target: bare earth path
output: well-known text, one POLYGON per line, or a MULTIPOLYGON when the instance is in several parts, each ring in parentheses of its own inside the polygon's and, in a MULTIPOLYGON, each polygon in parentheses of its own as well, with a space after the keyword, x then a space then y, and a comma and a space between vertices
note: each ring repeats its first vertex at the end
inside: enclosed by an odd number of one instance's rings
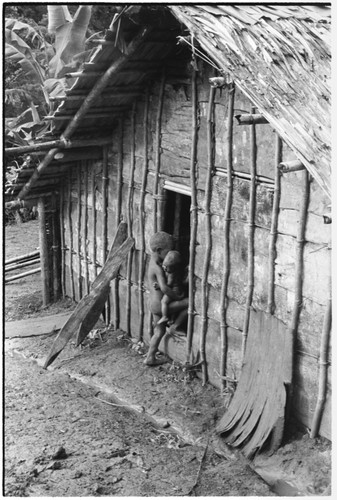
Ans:
MULTIPOLYGON (((143 363, 145 348, 126 339, 122 332, 103 328, 101 338, 89 339, 82 351, 70 342, 48 371, 41 368, 55 334, 5 339, 5 385, 4 493, 8 496, 211 496, 275 496, 267 484, 253 471, 253 464, 224 448, 214 435, 214 426, 225 410, 219 391, 211 387, 202 387, 200 380, 185 372, 175 364, 152 368, 145 367, 143 363)), ((275 463, 297 489, 283 491, 284 495, 300 491, 306 495, 325 495, 330 482, 330 445, 322 440, 309 440, 307 435, 302 434, 291 440, 275 457, 275 463)), ((44 310, 41 309, 39 274, 6 285, 5 292, 6 321, 11 321, 31 317, 36 318, 69 310, 74 307, 70 300, 63 301, 44 310)), ((16 226, 6 229, 6 254, 11 256, 29 252, 36 248, 37 222, 22 224, 21 229, 16 226)))

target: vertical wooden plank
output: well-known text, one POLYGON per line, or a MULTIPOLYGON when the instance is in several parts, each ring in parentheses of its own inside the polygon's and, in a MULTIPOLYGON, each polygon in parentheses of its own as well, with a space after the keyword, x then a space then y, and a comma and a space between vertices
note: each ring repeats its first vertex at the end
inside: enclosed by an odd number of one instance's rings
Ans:
POLYGON ((60 277, 59 254, 60 247, 59 242, 59 234, 57 220, 58 222, 57 211, 57 200, 56 195, 53 191, 52 196, 52 209, 51 226, 52 236, 52 267, 53 271, 52 275, 53 283, 53 301, 55 302, 59 299, 60 295, 60 277))
POLYGON ((83 227, 83 243, 84 263, 85 271, 84 269, 85 285, 85 294, 89 294, 89 279, 88 256, 88 249, 87 245, 88 239, 88 168, 89 162, 84 160, 82 164, 83 164, 83 170, 84 192, 83 194, 84 198, 84 204, 83 227))
POLYGON ((66 296, 65 275, 65 256, 66 252, 65 243, 65 229, 64 224, 65 226, 64 213, 64 194, 65 184, 64 179, 62 179, 60 188, 59 205, 60 228, 61 256, 61 289, 63 300, 66 296))
POLYGON ((207 363, 205 352, 207 326, 208 300, 208 276, 212 245, 212 234, 211 215, 210 208, 211 204, 212 180, 214 157, 214 100, 216 88, 211 85, 209 98, 207 120, 207 132, 208 164, 205 191, 205 222, 206 232, 205 236, 206 240, 206 247, 203 265, 202 280, 201 279, 202 297, 201 322, 200 343, 200 358, 202 369, 203 385, 207 382, 208 378, 207 363))
MULTIPOLYGON (((122 194, 123 167, 123 120, 119 118, 118 135, 118 153, 117 176, 117 198, 116 223, 116 227, 118 227, 121 220, 122 194)), ((119 329, 120 323, 119 291, 119 277, 117 276, 114 281, 114 326, 115 330, 119 329)))
POLYGON ((149 89, 147 89, 145 98, 144 117, 143 125, 144 127, 144 158, 140 196, 140 241, 141 245, 140 252, 139 275, 138 283, 139 293, 139 314, 140 318, 139 333, 139 340, 142 340, 143 336, 144 322, 144 286, 143 282, 144 278, 145 262, 145 211, 144 209, 147 179, 148 169, 148 120, 149 98, 149 89))
POLYGON ((274 177, 275 182, 273 204, 270 234, 269 249, 269 266, 268 289, 268 296, 267 311, 269 314, 273 314, 275 309, 275 300, 274 296, 275 292, 275 262, 277 254, 276 251, 276 247, 278 227, 278 218, 280 202, 281 188, 280 182, 281 176, 279 168, 278 169, 279 164, 282 160, 282 138, 276 133, 274 177))
POLYGON ((92 259, 94 279, 97 277, 97 258, 96 225, 96 180, 94 167, 92 164, 91 175, 91 180, 92 202, 92 232, 91 230, 92 236, 92 259))
MULTIPOLYGON (((296 252, 294 277, 295 281, 294 286, 294 302, 290 327, 290 333, 292 341, 292 373, 294 373, 294 363, 296 343, 296 339, 302 303, 302 292, 303 276, 304 262, 303 255, 305 243, 305 233, 309 201, 310 185, 308 172, 306 169, 302 171, 303 183, 301 195, 301 202, 300 206, 298 226, 296 242, 296 252)), ((290 400, 293 396, 293 382, 290 389, 290 400)))
POLYGON ((78 193, 77 197, 78 201, 77 212, 77 249, 78 271, 78 278, 77 276, 78 284, 78 302, 82 297, 82 287, 81 256, 81 218, 82 214, 81 195, 81 162, 79 162, 77 168, 77 189, 78 193))
POLYGON ((49 268, 48 247, 46 229, 46 223, 45 204, 44 200, 41 196, 38 201, 39 228, 39 241, 41 270, 42 286, 42 295, 43 307, 47 306, 50 302, 50 275, 49 268))
POLYGON ((175 247, 177 251, 180 251, 180 243, 179 239, 180 233, 180 219, 181 215, 182 199, 181 194, 177 193, 175 193, 175 201, 174 220, 173 235, 175 243, 175 247))
MULTIPOLYGON (((256 127, 253 123, 250 127, 250 137, 251 147, 250 152, 251 158, 250 171, 251 177, 250 186, 249 209, 249 219, 248 223, 249 227, 248 246, 247 292, 245 306, 245 312, 242 336, 242 365, 243 363, 248 333, 250 312, 250 308, 252 301, 254 286, 254 243, 255 221, 256 191, 256 162, 257 156, 256 133, 256 127)), ((255 112, 255 107, 252 107, 251 112, 253 115, 255 112)))
POLYGON ((163 68, 161 78, 159 94, 159 99, 157 111, 156 122, 156 135, 155 142, 156 146, 155 157, 155 165, 154 186, 153 190, 154 210, 154 218, 153 222, 154 226, 154 233, 158 231, 160 227, 160 216, 158 210, 158 189, 160 169, 161 142, 161 129, 162 115, 164 96, 166 73, 165 68, 163 68))
POLYGON ((72 299, 75 300, 74 278, 73 267, 73 240, 72 217, 72 210, 71 191, 72 187, 71 185, 72 181, 72 177, 71 170, 69 170, 68 177, 68 212, 67 217, 68 215, 69 238, 69 261, 70 273, 71 295, 72 299))
MULTIPOLYGON (((103 152, 102 180, 102 263, 104 266, 105 260, 106 262, 107 248, 107 201, 108 165, 108 147, 104 145, 103 152)), ((108 298, 105 305, 105 322, 107 326, 110 321, 110 302, 108 298)))
MULTIPOLYGON (((128 196, 127 205, 128 209, 127 214, 128 234, 129 238, 133 236, 133 199, 134 183, 135 161, 135 123, 136 103, 134 103, 132 108, 131 119, 131 142, 129 182, 128 189, 128 196)), ((134 248, 132 247, 128 255, 127 264, 127 284, 126 317, 126 321, 127 335, 131 337, 131 288, 132 284, 131 280, 134 248)))
POLYGON ((195 307, 194 300, 194 275, 195 267, 196 245, 198 218, 197 212, 198 210, 197 200, 196 177, 197 148, 198 132, 198 112, 197 89, 197 72, 193 69, 191 82, 192 86, 192 130, 191 151, 190 174, 191 195, 190 222, 191 230, 189 250, 189 269, 188 273, 189 291, 188 319, 187 330, 186 353, 186 363, 191 363, 192 341, 193 335, 195 307))
POLYGON ((226 386, 226 372, 227 350, 227 302, 228 286, 230 271, 230 247, 229 243, 231 212, 233 193, 233 121, 234 111, 235 87, 233 83, 228 90, 228 96, 229 100, 228 107, 227 138, 227 193, 224 217, 224 267, 221 288, 221 297, 220 301, 221 315, 220 329, 221 339, 221 350, 220 373, 222 391, 226 386))

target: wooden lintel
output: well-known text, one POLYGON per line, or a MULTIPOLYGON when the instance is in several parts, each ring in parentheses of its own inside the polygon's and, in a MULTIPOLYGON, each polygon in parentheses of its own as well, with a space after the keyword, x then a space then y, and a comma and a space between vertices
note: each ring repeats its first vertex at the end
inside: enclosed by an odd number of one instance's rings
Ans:
POLYGON ((259 114, 240 114, 235 116, 236 119, 239 125, 260 124, 266 124, 270 123, 268 121, 263 115, 259 114))

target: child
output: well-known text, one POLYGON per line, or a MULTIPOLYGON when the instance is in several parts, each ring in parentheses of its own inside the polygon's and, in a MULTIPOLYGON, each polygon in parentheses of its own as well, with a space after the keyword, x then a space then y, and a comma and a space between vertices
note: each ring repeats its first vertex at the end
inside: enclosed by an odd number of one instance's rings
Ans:
POLYGON ((148 353, 144 363, 150 366, 160 364, 155 355, 162 338, 166 332, 166 328, 165 324, 158 324, 162 314, 161 307, 161 302, 163 295, 167 295, 172 302, 168 306, 168 310, 169 314, 180 312, 175 322, 177 327, 187 318, 188 298, 181 299, 167 284, 165 274, 162 265, 165 258, 168 253, 174 249, 174 241, 172 236, 165 232, 159 231, 152 236, 150 240, 150 248, 152 253, 149 265, 148 273, 148 277, 150 292, 150 309, 153 315, 154 321, 154 333, 151 339, 148 353))
MULTIPOLYGON (((176 294, 177 300, 183 299, 185 295, 183 290, 181 256, 178 251, 171 250, 167 254, 163 262, 162 267, 165 273, 167 285, 171 288, 174 293, 176 294)), ((162 324, 166 324, 169 320, 168 314, 169 304, 173 301, 166 293, 161 300, 161 304, 162 318, 158 321, 158 325, 162 324)))

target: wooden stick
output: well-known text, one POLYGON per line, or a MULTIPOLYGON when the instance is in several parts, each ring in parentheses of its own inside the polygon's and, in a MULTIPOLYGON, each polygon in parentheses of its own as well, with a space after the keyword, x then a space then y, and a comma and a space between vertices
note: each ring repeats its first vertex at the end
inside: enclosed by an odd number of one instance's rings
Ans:
POLYGON ((89 277, 88 254, 87 244, 88 236, 88 162, 84 160, 82 162, 83 171, 84 187, 84 211, 83 222, 84 226, 83 231, 83 241, 84 263, 85 288, 85 294, 89 294, 89 277))
POLYGON ((41 272, 41 267, 39 267, 39 268, 28 271, 5 279, 5 283, 7 283, 24 277, 41 272))
MULTIPOLYGON (((122 195, 123 173, 123 120, 120 118, 119 123, 118 136, 119 134, 118 143, 118 154, 117 177, 117 199, 116 222, 116 227, 118 227, 121 220, 122 195)), ((119 280, 118 275, 114 281, 114 326, 115 330, 119 329, 120 325, 120 318, 119 295, 119 280)))
POLYGON ((279 167, 282 173, 286 173, 303 170, 306 169, 306 168, 303 163, 299 160, 294 160, 292 161, 284 162, 280 162, 279 167))
POLYGON ((72 177, 71 172, 69 169, 68 178, 68 213, 69 239, 69 264, 70 276, 71 292, 71 296, 74 301, 75 299, 74 275, 73 270, 73 240, 72 217, 72 210, 71 193, 71 189, 72 177))
MULTIPOLYGON (((295 275, 294 294, 294 303, 291 322, 289 330, 292 341, 292 373, 294 374, 296 339, 298 329, 300 314, 302 306, 302 284, 304 264, 303 254, 305 243, 305 233, 309 200, 309 193, 310 189, 309 180, 309 175, 306 169, 303 172, 303 184, 301 196, 301 202, 299 216, 297 236, 297 244, 294 277, 295 275)), ((290 389, 290 399, 292 399, 294 393, 293 382, 290 389)))
POLYGON ((30 260, 39 256, 40 254, 39 250, 38 250, 26 254, 9 259, 5 261, 5 265, 7 265, 22 261, 26 260, 30 260))
MULTIPOLYGON (((15 147, 5 148, 5 153, 14 155, 47 150, 56 147, 60 149, 66 149, 86 147, 93 146, 100 146, 111 142, 111 137, 105 137, 89 138, 73 140, 58 139, 41 143, 37 143, 25 146, 21 146, 15 147)), ((68 101, 70 96, 68 96, 67 99, 68 101)), ((84 99, 85 95, 81 97, 84 99)))
MULTIPOLYGON (((107 248, 107 220, 108 216, 107 209, 107 201, 108 165, 108 150, 107 146, 104 146, 103 151, 103 156, 102 179, 102 264, 104 264, 106 260, 107 248)), ((110 319, 110 302, 109 297, 105 304, 105 321, 106 325, 109 325, 110 319)))
POLYGON ((208 277, 212 246, 212 242, 211 207, 211 200, 212 180, 214 157, 214 100, 216 88, 211 85, 209 98, 207 118, 207 136, 208 158, 208 166, 205 190, 205 233, 206 245, 201 283, 202 293, 201 325, 200 340, 200 358, 202 365, 202 370, 203 384, 206 384, 208 380, 207 364, 206 360, 205 351, 207 326, 208 296, 209 292, 208 277))
POLYGON ((160 169, 161 151, 161 126, 163 105, 164 97, 165 86, 166 72, 164 67, 162 73, 160 85, 159 96, 159 100, 157 109, 156 126, 156 137, 155 142, 156 146, 155 157, 155 167, 154 186, 153 190, 154 210, 154 222, 153 220, 154 228, 153 230, 155 234, 160 226, 160 215, 158 211, 158 189, 160 169))
POLYGON ((78 272, 77 280, 78 286, 78 302, 82 297, 82 282, 81 259, 81 218, 82 214, 81 199, 81 163, 79 163, 77 169, 77 197, 78 201, 77 212, 77 250, 78 272))
POLYGON ((65 229, 64 224, 65 226, 64 209, 64 196, 65 184, 64 179, 61 182, 60 194, 59 199, 59 209, 60 231, 61 255, 61 288, 62 298, 64 299, 66 295, 65 276, 65 256, 66 252, 65 243, 65 229))
POLYGON ((233 117, 235 94, 235 88, 234 83, 229 89, 228 117, 227 126, 227 193, 224 218, 225 222, 224 231, 224 266, 221 290, 221 320, 220 324, 221 344, 221 351, 220 376, 222 391, 226 386, 226 369, 227 347, 227 306, 228 299, 227 295, 228 291, 228 286, 230 271, 230 246, 229 242, 230 230, 230 221, 233 192, 233 180, 232 176, 233 170, 233 117))
POLYGON ((47 306, 50 302, 50 276, 49 267, 48 250, 48 246, 46 230, 46 223, 45 206, 44 199, 40 198, 38 201, 39 227, 39 239, 40 257, 41 265, 42 287, 42 293, 43 307, 47 306))
POLYGON ((197 75, 195 70, 193 70, 191 82, 192 86, 192 134, 191 151, 190 174, 191 196, 190 221, 191 229, 189 251, 189 268, 188 272, 189 292, 188 319, 187 330, 186 353, 186 362, 188 365, 191 361, 192 351, 192 344, 194 321, 194 277, 195 265, 196 243, 198 220, 198 213, 196 181, 197 142, 198 138, 198 111, 197 88, 197 75))
POLYGON ((97 248, 96 237, 97 239, 96 232, 96 182, 94 166, 92 166, 91 173, 91 180, 92 202, 92 259, 94 279, 97 277, 97 248))
POLYGON ((240 114, 235 116, 236 119, 238 123, 238 125, 247 125, 262 124, 266 124, 270 123, 268 121, 263 115, 259 114, 255 114, 251 113, 253 114, 240 114))
POLYGON ((276 247, 278 224, 278 218, 280 202, 280 197, 281 193, 280 186, 281 175, 278 166, 282 159, 282 138, 276 133, 275 163, 274 173, 275 183, 273 204, 270 234, 269 251, 269 266, 268 289, 268 295, 267 312, 270 314, 274 314, 275 306, 275 269, 276 251, 276 247))
MULTIPOLYGON (((251 152, 250 150, 251 158, 250 172, 251 174, 249 208, 249 226, 248 249, 247 291, 245 307, 245 312, 242 336, 242 366, 244 358, 248 333, 250 312, 252 301, 254 286, 254 249, 255 217, 256 195, 256 164, 257 156, 256 133, 256 128, 253 120, 250 127, 251 135, 251 152)), ((254 113, 255 109, 253 106, 251 112, 254 113)))
POLYGON ((311 438, 315 438, 318 433, 324 408, 326 398, 327 382, 328 358, 328 353, 330 337, 332 316, 331 282, 329 283, 330 295, 326 308, 321 339, 319 365, 319 371, 318 394, 316 406, 312 422, 310 436, 311 438))
POLYGON ((5 273, 6 273, 19 269, 33 265, 34 265, 40 262, 40 257, 37 258, 29 260, 19 263, 13 265, 6 268, 5 269, 5 273))
MULTIPOLYGON (((148 27, 143 27, 128 45, 126 53, 122 55, 118 60, 113 62, 101 77, 97 81, 73 118, 60 138, 62 140, 69 140, 79 126, 83 118, 101 93, 107 86, 110 83, 112 75, 120 71, 121 67, 126 64, 144 40, 150 31, 148 27)), ((53 159, 55 155, 59 150, 58 148, 53 148, 48 153, 44 159, 39 165, 33 175, 19 193, 18 199, 22 199, 24 198, 53 159)))
POLYGON ((140 215, 140 244, 141 246, 140 251, 139 274, 138 284, 139 288, 139 315, 140 319, 139 328, 139 340, 143 340, 144 318, 144 292, 143 285, 145 266, 145 208, 144 210, 148 167, 148 122, 149 100, 149 91, 147 88, 146 93, 144 112, 144 120, 143 124, 144 128, 144 159, 140 197, 139 213, 140 215))
POLYGON ((54 209, 51 219, 52 233, 52 259, 53 281, 53 301, 55 302, 59 299, 60 295, 60 276, 59 253, 59 247, 60 249, 59 240, 59 229, 57 224, 58 220, 58 213, 56 209, 57 205, 57 200, 55 194, 53 194, 52 199, 52 206, 54 209))
MULTIPOLYGON (((131 237, 133 236, 133 197, 134 183, 135 161, 135 116, 137 103, 136 105, 136 101, 133 105, 131 116, 131 151, 128 193, 128 199, 127 203, 128 207, 127 217, 128 225, 128 236, 131 237)), ((134 248, 132 247, 129 253, 127 263, 127 289, 126 312, 126 331, 128 336, 131 336, 131 288, 132 268, 134 248)))
MULTIPOLYGON (((86 118, 87 120, 96 119, 103 118, 101 119, 107 118, 111 118, 111 114, 117 113, 119 114, 129 109, 128 106, 115 106, 109 109, 111 110, 106 112, 88 113, 86 114, 86 118)), ((48 116, 44 116, 44 120, 51 121, 65 121, 67 120, 72 121, 73 117, 73 115, 46 115, 48 116)))

